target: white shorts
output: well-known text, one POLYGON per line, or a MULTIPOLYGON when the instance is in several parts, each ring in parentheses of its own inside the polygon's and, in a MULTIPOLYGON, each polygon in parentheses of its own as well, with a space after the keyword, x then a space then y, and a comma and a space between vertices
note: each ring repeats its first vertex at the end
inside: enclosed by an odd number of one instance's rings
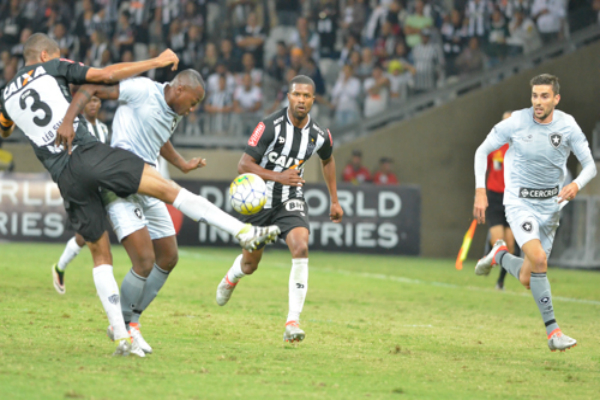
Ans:
POLYGON ((551 252, 556 231, 559 225, 559 220, 560 214, 558 211, 552 212, 547 212, 540 211, 526 205, 505 205, 506 217, 517 243, 521 247, 526 243, 534 239, 539 239, 548 258, 551 252))
POLYGON ((172 220, 165 204, 159 200, 145 195, 135 194, 124 199, 119 197, 105 206, 107 212, 115 233, 119 241, 137 231, 147 227, 151 238, 153 240, 175 235, 176 233, 172 220))

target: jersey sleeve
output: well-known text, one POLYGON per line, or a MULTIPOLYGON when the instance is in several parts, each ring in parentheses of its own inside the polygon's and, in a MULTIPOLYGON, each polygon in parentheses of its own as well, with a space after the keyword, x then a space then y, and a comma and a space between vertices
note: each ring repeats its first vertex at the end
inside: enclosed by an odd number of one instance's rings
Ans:
POLYGON ((90 68, 89 66, 85 66, 83 63, 77 62, 67 59, 62 58, 58 60, 57 69, 58 75, 65 77, 68 83, 79 84, 77 85, 86 83, 86 76, 87 72, 90 68))
POLYGON ((579 126, 574 122, 573 132, 570 136, 569 144, 573 152, 582 165, 582 170, 578 176, 574 181, 581 190, 596 174, 596 167, 587 139, 579 126))
POLYGON ((323 144, 319 150, 318 149, 317 153, 322 160, 327 160, 331 157, 333 149, 333 145, 332 136, 328 128, 327 131, 327 136, 326 136, 323 144))
POLYGON ((142 77, 133 78, 124 80, 119 83, 119 102, 125 103, 131 105, 139 104, 143 104, 147 101, 148 95, 148 83, 153 83, 150 79, 142 77))
POLYGON ((248 141, 247 145, 244 152, 254 158, 257 162, 261 160, 264 155, 266 150, 274 139, 274 130, 272 127, 268 127, 265 123, 261 121, 255 128, 253 132, 248 141))
POLYGON ((475 172, 476 188, 485 188, 486 186, 485 178, 488 165, 488 155, 493 151, 500 148, 505 144, 509 142, 513 129, 513 124, 517 117, 513 114, 511 117, 496 124, 484 141, 477 150, 475 156, 475 172))

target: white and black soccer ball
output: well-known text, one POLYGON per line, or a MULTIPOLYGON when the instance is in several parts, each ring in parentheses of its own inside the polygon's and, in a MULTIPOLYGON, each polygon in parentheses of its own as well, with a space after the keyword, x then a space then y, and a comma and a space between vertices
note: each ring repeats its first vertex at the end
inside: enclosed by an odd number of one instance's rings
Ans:
POLYGON ((231 204, 234 210, 244 215, 250 215, 255 214, 262 210, 267 200, 266 187, 264 180, 255 174, 247 173, 241 175, 234 179, 230 186, 230 190, 229 191, 231 204))

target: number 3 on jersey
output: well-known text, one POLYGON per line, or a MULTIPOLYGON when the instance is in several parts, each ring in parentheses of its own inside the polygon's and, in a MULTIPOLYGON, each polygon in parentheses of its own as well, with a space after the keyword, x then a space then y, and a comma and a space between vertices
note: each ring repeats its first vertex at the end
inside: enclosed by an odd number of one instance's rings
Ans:
POLYGON ((34 113, 39 110, 43 111, 43 117, 40 118, 36 113, 33 121, 36 125, 40 127, 44 127, 48 125, 52 119, 52 112, 49 106, 45 103, 40 100, 39 94, 35 89, 30 89, 25 91, 20 97, 20 101, 19 103, 22 110, 26 110, 27 106, 27 100, 32 97, 33 101, 30 107, 31 111, 34 113))

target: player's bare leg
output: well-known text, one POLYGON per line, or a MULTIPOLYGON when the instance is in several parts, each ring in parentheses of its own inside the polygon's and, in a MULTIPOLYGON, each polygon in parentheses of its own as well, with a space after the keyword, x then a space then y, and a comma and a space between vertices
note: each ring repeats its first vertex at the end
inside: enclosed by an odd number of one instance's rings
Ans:
POLYGON ((238 239, 242 248, 249 250, 253 250, 262 243, 269 243, 275 240, 280 232, 277 226, 263 227, 254 227, 245 224, 226 213, 204 198, 178 186, 174 182, 165 180, 158 171, 148 165, 145 165, 139 188, 137 193, 149 195, 172 205, 194 221, 203 221, 224 231, 229 233, 238 239))
POLYGON ((108 234, 109 233, 105 232, 96 242, 86 242, 91 252, 94 264, 93 276, 98 295, 105 310, 110 324, 113 328, 113 334, 118 347, 113 355, 120 355, 127 356, 132 350, 132 345, 121 312, 119 290, 118 286, 113 274, 112 259, 108 234))
POLYGON ((283 337, 284 341, 289 342, 299 342, 305 339, 305 332, 299 327, 300 317, 305 301, 308 287, 308 250, 309 230, 303 227, 298 227, 290 231, 286 238, 286 242, 292 256, 292 266, 289 281, 289 310, 286 323, 286 328, 283 337))
POLYGON ((244 250, 234 261, 234 263, 220 283, 217 288, 216 299, 218 305, 223 306, 229 301, 234 290, 241 278, 247 275, 253 274, 257 269, 263 254, 264 248, 262 248, 251 252, 244 250))
POLYGON ((555 319, 552 303, 552 298, 550 284, 547 278, 547 256, 539 239, 534 239, 525 243, 522 248, 525 255, 525 259, 520 258, 508 253, 508 251, 501 251, 496 254, 495 258, 497 263, 501 264, 509 273, 517 278, 526 288, 531 289, 532 294, 541 314, 546 328, 548 339, 548 345, 551 351, 559 350, 563 351, 576 345, 576 340, 564 335, 560 329, 555 319))
POLYGON ((74 237, 69 240, 58 262, 52 266, 53 285, 59 294, 65 294, 66 292, 65 282, 64 278, 66 268, 71 261, 76 257, 85 245, 85 241, 80 234, 76 233, 74 237))

